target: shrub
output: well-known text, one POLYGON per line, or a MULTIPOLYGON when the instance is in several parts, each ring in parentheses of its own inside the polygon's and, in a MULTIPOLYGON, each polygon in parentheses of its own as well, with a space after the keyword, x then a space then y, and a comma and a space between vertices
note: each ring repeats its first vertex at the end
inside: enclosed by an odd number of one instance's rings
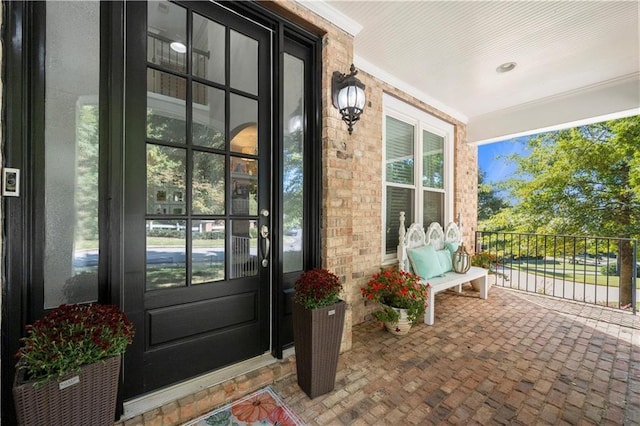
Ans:
POLYGON ((88 304, 84 305, 62 305, 52 311, 42 319, 27 327, 27 336, 21 339, 23 345, 16 355, 19 359, 17 368, 25 370, 29 380, 36 380, 36 385, 41 385, 50 380, 57 379, 70 372, 79 370, 82 365, 91 364, 123 353, 132 340, 134 333, 133 325, 119 308, 112 305, 88 304))
POLYGON ((420 284, 420 277, 414 274, 396 269, 384 270, 382 269, 371 277, 366 286, 361 288, 362 296, 369 300, 386 306, 380 311, 374 312, 373 316, 380 321, 387 322, 397 322, 399 318, 399 313, 395 310, 390 308, 397 308, 406 309, 409 321, 413 324, 417 323, 418 319, 423 315, 426 307, 429 284, 424 285, 420 284))
POLYGON ((314 309, 336 303, 340 300, 339 295, 342 290, 342 286, 337 276, 325 269, 313 269, 303 273, 295 283, 295 294, 292 301, 301 305, 307 309, 314 309))
POLYGON ((619 276, 618 271, 617 264, 615 263, 611 263, 607 265, 605 265, 600 268, 601 274, 609 276, 619 276))

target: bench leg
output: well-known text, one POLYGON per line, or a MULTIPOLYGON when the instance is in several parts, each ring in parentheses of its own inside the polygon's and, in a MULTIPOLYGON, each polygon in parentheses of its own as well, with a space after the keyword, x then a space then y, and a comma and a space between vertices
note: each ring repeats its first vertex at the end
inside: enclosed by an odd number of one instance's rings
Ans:
POLYGON ((434 323, 434 315, 435 305, 434 300, 435 300, 434 296, 434 292, 430 291, 429 291, 427 299, 427 306, 425 310, 424 317, 424 323, 428 325, 433 325, 434 323))
POLYGON ((462 284, 460 284, 455 287, 456 288, 456 292, 458 293, 462 293, 462 284))

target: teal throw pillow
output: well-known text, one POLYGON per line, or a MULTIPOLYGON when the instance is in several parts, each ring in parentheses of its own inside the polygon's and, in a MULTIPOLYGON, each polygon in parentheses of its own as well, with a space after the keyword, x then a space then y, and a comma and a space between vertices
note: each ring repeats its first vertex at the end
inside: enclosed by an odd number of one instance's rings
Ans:
POLYGON ((411 249, 407 250, 408 255, 414 271, 418 275, 424 280, 441 275, 444 273, 435 250, 430 244, 416 249, 411 249))
POLYGON ((449 251, 451 255, 458 249, 460 244, 459 243, 445 242, 445 246, 449 251))
POLYGON ((444 273, 449 272, 453 270, 452 255, 449 250, 445 248, 441 250, 436 251, 437 258, 440 263, 442 272, 444 273))

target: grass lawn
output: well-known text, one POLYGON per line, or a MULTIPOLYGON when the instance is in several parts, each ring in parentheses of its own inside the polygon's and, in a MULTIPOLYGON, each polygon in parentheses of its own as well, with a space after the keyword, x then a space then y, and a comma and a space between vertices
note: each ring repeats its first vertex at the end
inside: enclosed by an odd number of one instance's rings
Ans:
POLYGON ((619 276, 608 276, 601 274, 600 270, 603 265, 589 265, 579 264, 543 262, 527 261, 529 262, 506 262, 504 266, 510 268, 530 273, 541 276, 552 277, 559 280, 570 281, 581 283, 591 284, 615 287, 619 286, 619 276))

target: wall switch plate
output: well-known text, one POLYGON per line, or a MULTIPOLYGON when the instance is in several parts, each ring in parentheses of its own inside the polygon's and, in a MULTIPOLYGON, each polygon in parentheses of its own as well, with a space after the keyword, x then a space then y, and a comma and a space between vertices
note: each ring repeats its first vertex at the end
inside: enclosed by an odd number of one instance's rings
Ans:
POLYGON ((2 172, 2 195, 4 196, 19 197, 20 189, 20 170, 13 168, 4 168, 2 172))

